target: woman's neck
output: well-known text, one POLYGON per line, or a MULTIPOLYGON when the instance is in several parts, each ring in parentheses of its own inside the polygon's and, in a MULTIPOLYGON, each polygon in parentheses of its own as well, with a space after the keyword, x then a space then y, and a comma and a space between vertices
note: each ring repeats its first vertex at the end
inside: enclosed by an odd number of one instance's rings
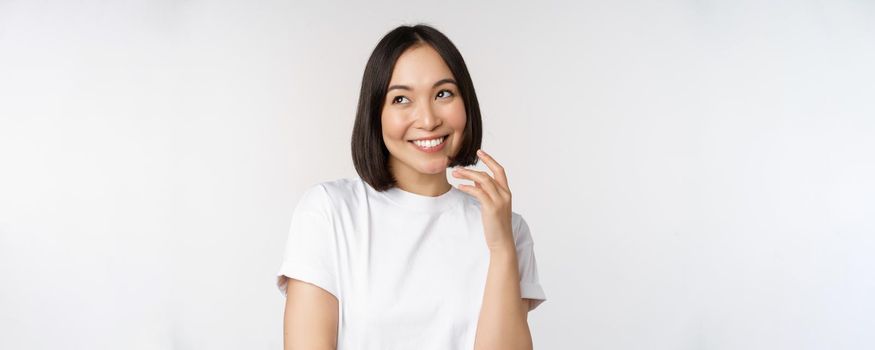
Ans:
POLYGON ((406 166, 400 162, 390 160, 390 169, 396 181, 396 186, 402 190, 420 195, 434 197, 447 193, 452 187, 449 183, 445 172, 441 172, 434 174, 424 174, 406 166))

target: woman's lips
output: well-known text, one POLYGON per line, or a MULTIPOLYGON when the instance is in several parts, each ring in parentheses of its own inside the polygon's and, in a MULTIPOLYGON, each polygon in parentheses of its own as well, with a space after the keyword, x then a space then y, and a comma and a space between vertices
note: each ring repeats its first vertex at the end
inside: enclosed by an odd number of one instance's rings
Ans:
POLYGON ((432 153, 437 152, 443 149, 447 142, 448 137, 444 137, 444 139, 441 143, 434 147, 428 148, 418 146, 417 144, 412 141, 408 141, 412 146, 420 151, 427 153, 432 153))

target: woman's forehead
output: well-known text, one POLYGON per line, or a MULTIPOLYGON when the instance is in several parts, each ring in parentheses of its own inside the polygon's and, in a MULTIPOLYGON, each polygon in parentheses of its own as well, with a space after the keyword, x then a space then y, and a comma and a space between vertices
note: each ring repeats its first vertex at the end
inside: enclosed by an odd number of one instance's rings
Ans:
POLYGON ((428 45, 421 45, 407 50, 400 55, 394 66, 392 77, 390 81, 390 85, 402 85, 409 86, 415 89, 419 87, 430 89, 435 82, 447 78, 453 78, 451 71, 437 51, 428 45))

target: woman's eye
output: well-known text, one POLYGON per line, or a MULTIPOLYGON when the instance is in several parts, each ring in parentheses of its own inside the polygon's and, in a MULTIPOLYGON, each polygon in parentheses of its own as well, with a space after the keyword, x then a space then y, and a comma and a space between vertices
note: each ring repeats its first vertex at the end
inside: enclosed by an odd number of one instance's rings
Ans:
POLYGON ((404 96, 395 96, 397 97, 393 98, 392 102, 393 104, 400 103, 399 99, 403 99, 402 98, 406 99, 406 97, 404 96))
POLYGON ((439 94, 443 92, 449 93, 451 97, 453 95, 452 91, 448 90, 449 89, 445 89, 438 92, 440 93, 437 94, 441 95, 439 94))

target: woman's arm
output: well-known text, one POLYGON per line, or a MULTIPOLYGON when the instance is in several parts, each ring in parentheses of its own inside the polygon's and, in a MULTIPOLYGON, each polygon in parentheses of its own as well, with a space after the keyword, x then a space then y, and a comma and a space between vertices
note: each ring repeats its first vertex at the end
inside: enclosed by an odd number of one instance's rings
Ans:
POLYGON ((338 310, 338 302, 335 296, 323 289, 312 284, 295 279, 289 278, 287 284, 287 291, 284 318, 284 350, 291 350, 306 349, 333 350, 337 348, 338 310))
POLYGON ((475 350, 512 349, 532 349, 533 345, 527 321, 527 315, 529 301, 521 299, 520 275, 516 250, 516 245, 512 227, 512 197, 504 168, 481 148, 477 153, 481 160, 492 170, 493 174, 464 168, 459 168, 453 171, 453 176, 474 181, 475 186, 460 184, 459 189, 476 197, 480 203, 485 241, 490 253, 490 261, 485 289, 474 344, 475 350))
POLYGON ((527 321, 527 316, 529 309, 529 299, 521 299, 520 281, 516 251, 512 247, 505 249, 490 250, 490 260, 484 294, 475 339, 474 350, 509 349, 532 349, 533 345, 531 336, 527 321))

